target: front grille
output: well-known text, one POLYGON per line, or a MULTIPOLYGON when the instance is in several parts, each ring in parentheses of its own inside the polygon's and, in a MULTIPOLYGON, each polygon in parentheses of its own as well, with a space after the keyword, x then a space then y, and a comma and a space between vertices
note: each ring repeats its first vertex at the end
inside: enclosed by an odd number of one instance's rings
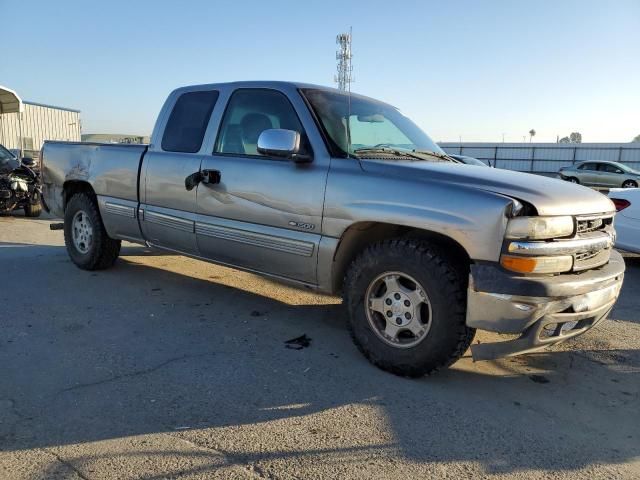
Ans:
POLYGON ((584 253, 579 253, 575 255, 575 260, 578 261, 586 261, 598 255, 597 251, 596 253, 590 252, 582 252, 584 253))
POLYGON ((607 249, 604 249, 594 253, 579 253, 574 256, 574 262, 573 271, 582 271, 601 266, 605 264, 609 261, 611 251, 611 247, 607 249))
POLYGON ((612 224, 613 219, 613 215, 609 214, 609 215, 598 216, 580 217, 577 218, 577 226, 576 231, 578 235, 584 233, 598 231, 606 229, 607 226, 612 224))
POLYGON ((610 257, 615 238, 615 232, 613 226, 613 213, 605 214, 576 217, 576 229, 574 234, 568 238, 566 237, 541 241, 537 240, 518 240, 510 241, 505 246, 506 253, 510 255, 538 257, 573 256, 572 271, 579 272, 600 267, 608 262, 610 257))
MULTIPOLYGON (((613 214, 606 214, 602 215, 580 216, 576 218, 576 238, 588 238, 605 233, 610 235, 614 235, 613 224, 613 214)), ((574 256, 574 271, 581 271, 597 267, 607 263, 610 256, 611 248, 606 248, 595 251, 589 250, 576 252, 574 256)))

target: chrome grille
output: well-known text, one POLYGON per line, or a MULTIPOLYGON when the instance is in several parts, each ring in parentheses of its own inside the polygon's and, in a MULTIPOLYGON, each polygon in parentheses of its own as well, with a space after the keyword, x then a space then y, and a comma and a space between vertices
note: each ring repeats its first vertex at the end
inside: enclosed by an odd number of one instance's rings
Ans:
POLYGON ((506 250, 510 255, 525 256, 549 257, 560 256, 573 256, 573 262, 572 271, 577 272, 600 267, 608 262, 615 239, 615 231, 613 227, 613 213, 575 217, 576 231, 572 236, 541 241, 537 240, 518 240, 510 241, 506 246, 506 250))
POLYGON ((607 226, 612 224, 613 215, 609 214, 609 215, 598 216, 580 217, 577 218, 577 226, 576 230, 577 234, 587 233, 595 231, 604 230, 607 226))
MULTIPOLYGON (((616 234, 613 229, 613 214, 606 214, 602 215, 580 216, 576 218, 576 238, 586 239, 591 238, 595 235, 607 234, 612 237, 616 234)), ((574 256, 574 271, 580 271, 598 267, 608 262, 611 250, 611 248, 606 248, 597 250, 577 251, 574 256)))
POLYGON ((582 252, 584 253, 579 253, 575 255, 575 260, 578 261, 585 261, 598 255, 597 251, 596 253, 588 252, 582 252))

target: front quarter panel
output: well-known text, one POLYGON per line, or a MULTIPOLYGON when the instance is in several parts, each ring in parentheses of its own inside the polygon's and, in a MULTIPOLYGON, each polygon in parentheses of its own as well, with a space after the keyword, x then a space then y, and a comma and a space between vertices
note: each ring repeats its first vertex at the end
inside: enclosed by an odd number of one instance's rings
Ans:
POLYGON ((391 176, 362 170, 358 161, 351 159, 333 159, 328 181, 323 226, 323 235, 339 239, 348 227, 358 222, 379 222, 416 228, 445 235, 459 243, 473 260, 498 261, 507 220, 505 211, 511 200, 504 196, 459 185, 443 184, 396 175, 391 176))

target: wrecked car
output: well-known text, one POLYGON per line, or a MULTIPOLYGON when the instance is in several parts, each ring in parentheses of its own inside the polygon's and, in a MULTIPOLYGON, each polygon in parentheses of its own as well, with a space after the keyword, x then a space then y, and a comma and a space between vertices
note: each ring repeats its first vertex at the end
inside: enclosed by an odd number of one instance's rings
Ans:
POLYGON ((9 151, 4 146, 0 145, 0 213, 10 213, 17 209, 23 209, 26 217, 39 217, 42 211, 41 200, 42 187, 39 173, 34 169, 35 165, 35 161, 31 158, 24 158, 20 160, 9 151))

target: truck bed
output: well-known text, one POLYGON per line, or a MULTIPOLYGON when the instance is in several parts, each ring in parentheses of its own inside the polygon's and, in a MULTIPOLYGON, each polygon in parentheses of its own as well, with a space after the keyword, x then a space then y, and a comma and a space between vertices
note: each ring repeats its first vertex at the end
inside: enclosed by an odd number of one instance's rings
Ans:
POLYGON ((85 181, 92 185, 96 195, 136 202, 139 200, 138 184, 139 172, 142 158, 149 145, 135 144, 122 144, 48 141, 43 145, 42 156, 43 180, 44 186, 43 195, 46 206, 54 215, 62 217, 64 213, 64 203, 62 194, 65 183, 75 181, 85 181))

